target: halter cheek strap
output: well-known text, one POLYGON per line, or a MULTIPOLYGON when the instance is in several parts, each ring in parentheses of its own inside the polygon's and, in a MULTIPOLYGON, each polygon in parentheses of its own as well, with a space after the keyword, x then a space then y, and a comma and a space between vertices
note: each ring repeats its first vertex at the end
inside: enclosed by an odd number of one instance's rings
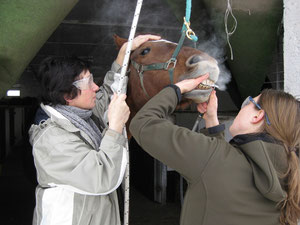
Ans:
POLYGON ((177 59, 172 57, 167 62, 163 63, 159 63, 147 65, 142 65, 137 63, 133 60, 131 60, 131 62, 133 66, 137 71, 140 79, 141 86, 144 92, 149 99, 150 97, 149 95, 144 87, 143 76, 144 71, 157 70, 168 70, 169 72, 169 77, 172 85, 173 83, 173 72, 175 68, 177 61, 177 59), (171 66, 170 68, 168 67, 171 66))

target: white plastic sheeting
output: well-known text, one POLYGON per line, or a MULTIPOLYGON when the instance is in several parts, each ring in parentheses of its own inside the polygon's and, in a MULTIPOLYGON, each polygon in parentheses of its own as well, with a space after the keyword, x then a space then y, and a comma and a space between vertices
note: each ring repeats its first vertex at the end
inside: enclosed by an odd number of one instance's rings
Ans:
POLYGON ((300 13, 299 15, 300 9, 300 0, 284 0, 284 90, 295 96, 300 100, 300 13))

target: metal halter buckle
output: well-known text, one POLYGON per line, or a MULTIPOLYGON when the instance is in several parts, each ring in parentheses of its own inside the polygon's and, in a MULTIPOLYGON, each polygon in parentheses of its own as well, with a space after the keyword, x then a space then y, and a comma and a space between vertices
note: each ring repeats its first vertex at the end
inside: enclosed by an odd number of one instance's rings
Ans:
POLYGON ((166 66, 163 68, 166 70, 168 70, 169 65, 172 64, 173 64, 173 68, 175 68, 177 61, 177 59, 175 58, 171 58, 166 62, 166 66))

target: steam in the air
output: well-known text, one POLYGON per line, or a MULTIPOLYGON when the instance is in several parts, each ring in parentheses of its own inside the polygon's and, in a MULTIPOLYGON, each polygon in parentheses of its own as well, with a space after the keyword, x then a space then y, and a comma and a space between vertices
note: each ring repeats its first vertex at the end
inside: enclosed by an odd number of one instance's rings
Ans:
POLYGON ((216 84, 217 84, 219 88, 217 89, 224 91, 226 90, 226 84, 230 82, 231 78, 231 74, 229 70, 227 68, 225 64, 226 59, 225 48, 226 42, 220 38, 219 37, 218 39, 216 35, 211 35, 209 39, 205 41, 201 41, 198 45, 198 49, 205 52, 217 60, 219 65, 220 73, 218 80, 216 84))
MULTIPOLYGON (((217 21, 211 21, 204 7, 197 11, 192 11, 191 26, 198 37, 197 48, 213 57, 218 61, 220 72, 219 78, 217 84, 220 90, 226 90, 226 85, 231 79, 231 75, 225 64, 226 59, 226 39, 219 34, 216 34, 213 24, 217 21)), ((177 43, 179 40, 182 23, 175 16, 174 12, 166 1, 154 0, 149 1, 143 1, 143 5, 141 11, 136 32, 160 34, 164 38, 177 43)), ((111 39, 111 38, 114 33, 125 38, 128 37, 136 5, 136 1, 124 0, 105 0, 103 1, 95 1, 96 15, 97 21, 102 21, 101 24, 103 25, 107 24, 107 28, 106 33, 101 35, 106 35, 105 40, 111 39)), ((183 7, 182 14, 184 17, 185 11, 183 7)), ((188 44, 189 41, 184 41, 188 44)))

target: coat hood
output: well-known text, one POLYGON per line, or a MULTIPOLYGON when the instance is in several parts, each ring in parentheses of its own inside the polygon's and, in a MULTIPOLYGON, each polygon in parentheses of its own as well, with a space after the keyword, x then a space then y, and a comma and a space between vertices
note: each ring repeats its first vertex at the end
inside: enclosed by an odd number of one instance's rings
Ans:
POLYGON ((287 170, 288 165, 287 162, 287 156, 285 151, 282 145, 281 145, 269 136, 267 134, 261 133, 262 134, 246 135, 239 135, 234 138, 230 143, 237 146, 244 153, 248 160, 252 168, 254 182, 257 188, 261 193, 264 196, 272 201, 276 202, 280 201, 286 197, 286 192, 284 189, 285 184, 284 180, 280 178, 287 170))
POLYGON ((34 124, 30 127, 29 132, 30 141, 31 145, 33 145, 36 138, 39 137, 40 132, 52 123, 54 122, 57 126, 58 125, 71 132, 79 132, 81 131, 77 128, 66 118, 52 107, 48 105, 43 105, 45 104, 41 103, 40 108, 37 110, 34 121, 34 124))

